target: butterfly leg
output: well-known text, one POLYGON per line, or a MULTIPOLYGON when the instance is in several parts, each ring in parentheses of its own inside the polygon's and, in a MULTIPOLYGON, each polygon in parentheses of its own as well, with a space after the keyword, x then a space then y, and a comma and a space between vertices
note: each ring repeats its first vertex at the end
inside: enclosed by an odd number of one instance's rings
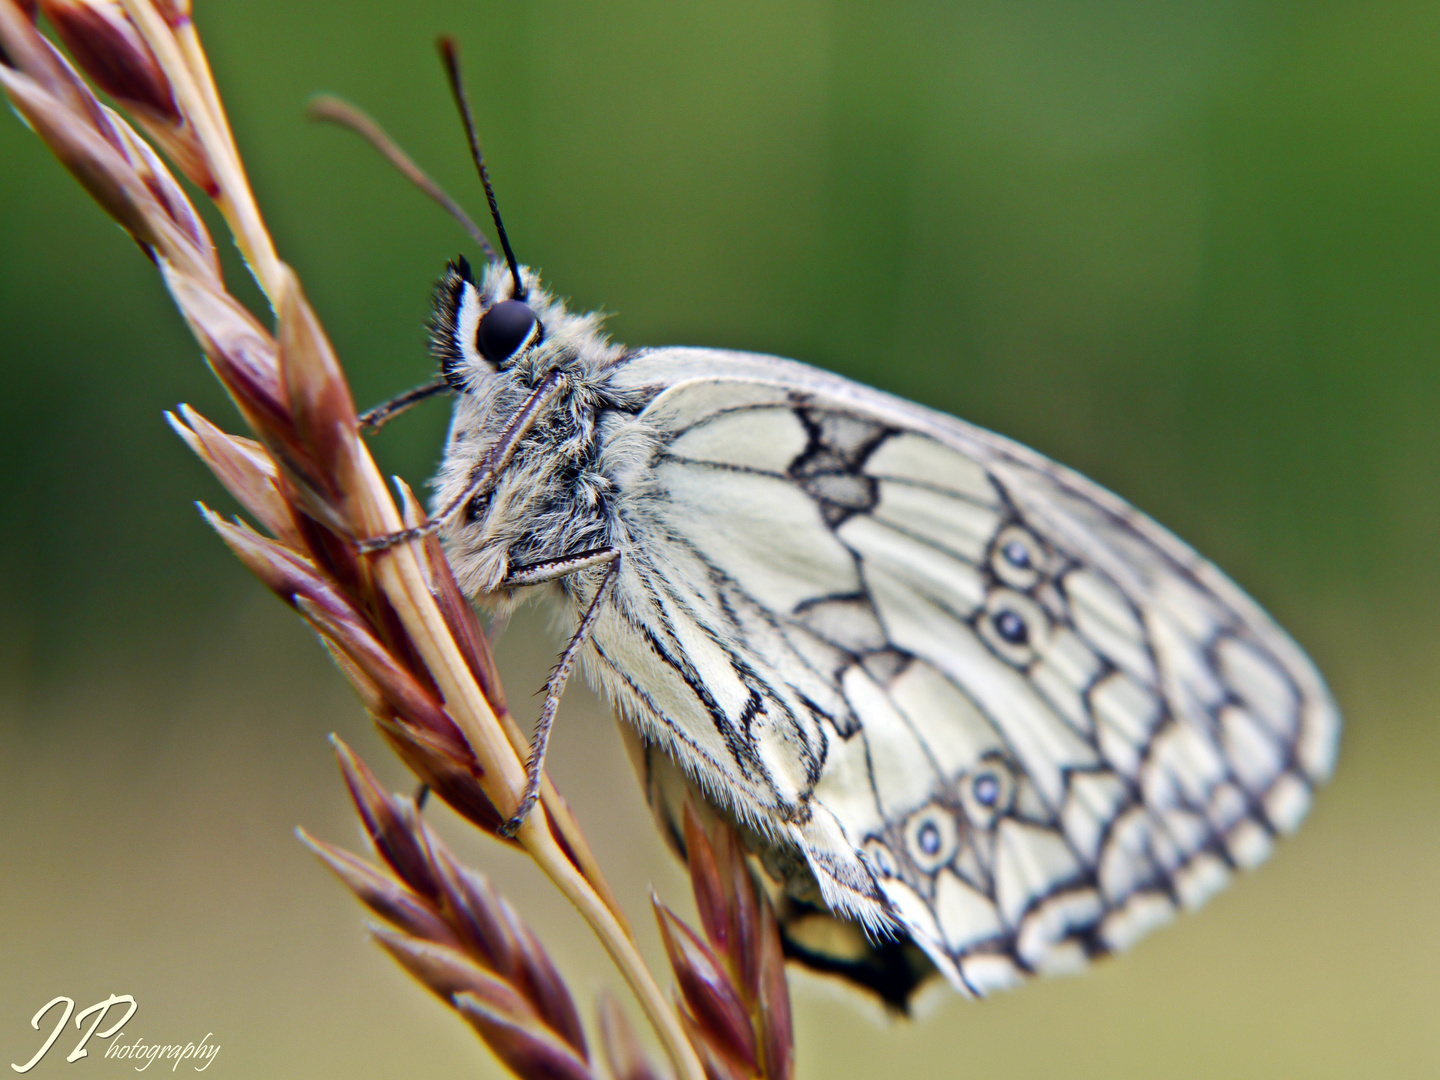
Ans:
POLYGON ((613 548, 603 548, 522 568, 504 582, 502 587, 528 585, 569 575, 588 568, 609 564, 607 569, 579 625, 544 686, 545 699, 533 735, 531 752, 526 766, 527 780, 525 791, 513 816, 501 826, 499 833, 504 836, 513 836, 529 814, 538 796, 546 750, 561 696, 580 651, 588 639, 601 611, 606 594, 618 575, 620 552, 613 548))
POLYGON ((445 379, 439 378, 421 386, 413 388, 360 414, 357 419, 362 428, 372 432, 377 430, 390 420, 422 401, 439 394, 454 390, 445 379))
POLYGON ((503 432, 474 471, 470 482, 460 494, 453 498, 424 525, 359 541, 356 548, 362 553, 371 553, 423 538, 440 530, 448 519, 473 499, 489 490, 500 473, 507 467, 521 443, 563 390, 563 375, 558 369, 552 371, 539 383, 512 417, 503 432))

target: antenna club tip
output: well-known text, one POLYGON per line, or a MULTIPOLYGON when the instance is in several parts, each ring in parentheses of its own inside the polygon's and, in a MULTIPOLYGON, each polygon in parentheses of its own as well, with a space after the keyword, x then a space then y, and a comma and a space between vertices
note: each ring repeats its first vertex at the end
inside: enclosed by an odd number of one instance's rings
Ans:
POLYGON ((313 95, 306 103, 303 114, 309 119, 315 121, 331 120, 337 116, 346 112, 346 103, 332 94, 322 92, 313 95))

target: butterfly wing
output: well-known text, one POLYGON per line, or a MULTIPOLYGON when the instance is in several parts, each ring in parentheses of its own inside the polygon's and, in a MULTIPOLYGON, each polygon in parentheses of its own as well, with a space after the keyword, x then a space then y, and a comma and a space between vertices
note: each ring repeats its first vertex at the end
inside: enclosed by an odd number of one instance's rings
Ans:
POLYGON ((616 383, 650 398, 634 422, 652 442, 642 468, 630 463, 617 500, 632 541, 614 614, 596 628, 594 673, 645 735, 657 740, 721 803, 780 844, 799 850, 829 907, 876 927, 898 923, 960 990, 977 995, 1120 949, 1268 856, 1274 837, 1295 829, 1333 764, 1340 718, 1319 676, 1302 651, 1234 583, 1166 531, 1097 485, 1012 442, 954 419, 790 361, 708 350, 667 349, 634 355, 616 371, 616 383))

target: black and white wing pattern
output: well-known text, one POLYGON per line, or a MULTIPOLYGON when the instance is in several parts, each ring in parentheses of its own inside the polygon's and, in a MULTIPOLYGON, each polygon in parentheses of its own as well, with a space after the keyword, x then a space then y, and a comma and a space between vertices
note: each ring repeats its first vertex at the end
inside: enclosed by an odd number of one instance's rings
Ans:
POLYGON ((649 400, 637 417, 615 417, 617 515, 624 555, 614 601, 596 626, 590 672, 646 737, 660 743, 716 801, 804 860, 827 905, 874 928, 902 929, 961 992, 982 995, 1037 973, 1071 970, 1201 903, 1298 825, 1335 758, 1340 717, 1307 656, 1234 583, 1162 528, 1095 484, 1012 442, 951 418, 791 361, 709 350, 665 349, 634 354, 615 367, 612 383, 649 400))

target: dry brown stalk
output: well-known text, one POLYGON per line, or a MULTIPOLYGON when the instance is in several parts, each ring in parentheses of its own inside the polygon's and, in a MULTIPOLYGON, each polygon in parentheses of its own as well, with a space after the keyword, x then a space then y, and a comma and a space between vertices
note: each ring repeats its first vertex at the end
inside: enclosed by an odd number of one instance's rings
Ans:
MULTIPOLYGON (((368 556, 356 555, 355 541, 400 530, 423 515, 406 492, 406 511, 397 507, 358 432, 353 402, 337 358, 294 273, 281 262, 255 202, 186 0, 48 0, 40 6, 86 72, 145 127, 182 171, 213 199, 277 317, 273 333, 227 291, 210 236, 188 198, 161 160, 120 115, 100 103, 71 65, 34 26, 35 5, 0 0, 0 88, 53 153, 154 261, 209 362, 257 439, 230 436, 183 406, 172 424, 269 536, 205 513, 238 557, 316 629, 401 757, 457 811, 488 831, 514 811, 524 790, 526 741, 508 714, 485 640, 436 543, 413 543, 368 556)), ((630 930, 568 808, 547 780, 541 800, 514 838, 588 921, 639 1000, 679 1075, 696 1080, 704 1073, 679 1019, 640 958, 630 930)), ((488 1006, 461 993, 473 1023, 488 1006)))

